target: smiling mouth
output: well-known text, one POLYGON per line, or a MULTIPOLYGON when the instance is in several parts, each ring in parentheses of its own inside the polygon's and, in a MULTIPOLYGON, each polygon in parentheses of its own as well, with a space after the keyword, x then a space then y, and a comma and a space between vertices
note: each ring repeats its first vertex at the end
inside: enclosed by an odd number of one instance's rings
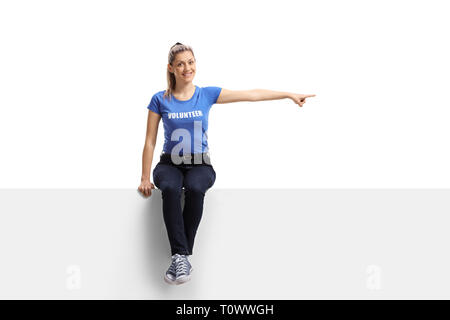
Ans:
POLYGON ((184 76, 188 76, 192 75, 192 72, 188 73, 182 75, 184 76))

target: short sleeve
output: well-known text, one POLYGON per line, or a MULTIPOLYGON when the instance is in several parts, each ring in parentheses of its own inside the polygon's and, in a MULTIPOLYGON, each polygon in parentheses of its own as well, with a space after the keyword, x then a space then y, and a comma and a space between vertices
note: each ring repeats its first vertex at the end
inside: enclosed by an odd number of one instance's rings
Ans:
POLYGON ((206 93, 206 95, 211 105, 216 103, 219 96, 221 92, 222 88, 215 86, 209 86, 204 88, 206 93))
POLYGON ((160 102, 158 97, 157 94, 154 94, 147 108, 152 111, 160 115, 161 115, 160 106, 160 102))

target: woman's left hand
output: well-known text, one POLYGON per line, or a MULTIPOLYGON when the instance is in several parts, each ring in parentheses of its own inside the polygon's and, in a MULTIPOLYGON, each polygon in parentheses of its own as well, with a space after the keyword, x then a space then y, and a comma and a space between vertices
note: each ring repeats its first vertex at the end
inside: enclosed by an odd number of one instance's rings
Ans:
POLYGON ((314 94, 298 94, 292 93, 290 97, 293 101, 301 107, 302 107, 305 102, 306 102, 306 98, 313 97, 316 95, 314 94))

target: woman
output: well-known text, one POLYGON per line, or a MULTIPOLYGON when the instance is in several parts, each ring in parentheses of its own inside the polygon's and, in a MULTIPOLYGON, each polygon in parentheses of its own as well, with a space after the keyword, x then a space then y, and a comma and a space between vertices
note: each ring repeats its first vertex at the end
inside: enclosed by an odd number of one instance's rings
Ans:
POLYGON ((155 189, 155 185, 161 190, 163 202, 163 215, 171 248, 172 260, 170 265, 164 276, 165 281, 171 284, 180 284, 188 281, 193 269, 187 257, 193 253, 194 238, 202 216, 205 192, 214 185, 216 173, 211 163, 208 150, 207 135, 209 110, 214 103, 220 104, 243 101, 258 101, 290 98, 302 108, 306 98, 316 96, 258 89, 245 91, 234 91, 212 86, 206 87, 198 87, 192 83, 196 70, 196 62, 193 49, 189 46, 177 42, 169 51, 167 70, 168 89, 154 94, 148 106, 149 111, 145 144, 143 154, 141 183, 138 189, 145 197, 151 196, 151 189, 155 189), (165 140, 163 149, 159 161, 153 171, 153 180, 156 184, 150 183, 150 171, 155 147, 158 128, 161 118, 163 119, 165 140), (181 209, 181 194, 183 187, 185 191, 185 206, 181 209))

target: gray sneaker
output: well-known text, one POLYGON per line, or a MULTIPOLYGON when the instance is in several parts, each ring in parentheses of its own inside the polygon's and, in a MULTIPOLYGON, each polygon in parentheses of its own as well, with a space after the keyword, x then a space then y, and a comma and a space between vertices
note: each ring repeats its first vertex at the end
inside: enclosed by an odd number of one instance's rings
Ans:
POLYGON ((177 284, 181 284, 186 282, 190 280, 191 273, 193 269, 186 255, 179 255, 175 258, 176 266, 176 274, 175 283, 177 284))
POLYGON ((179 256, 181 256, 178 254, 174 254, 176 255, 172 255, 172 260, 171 264, 165 274, 164 280, 168 283, 171 284, 175 284, 176 276, 176 261, 179 256))

